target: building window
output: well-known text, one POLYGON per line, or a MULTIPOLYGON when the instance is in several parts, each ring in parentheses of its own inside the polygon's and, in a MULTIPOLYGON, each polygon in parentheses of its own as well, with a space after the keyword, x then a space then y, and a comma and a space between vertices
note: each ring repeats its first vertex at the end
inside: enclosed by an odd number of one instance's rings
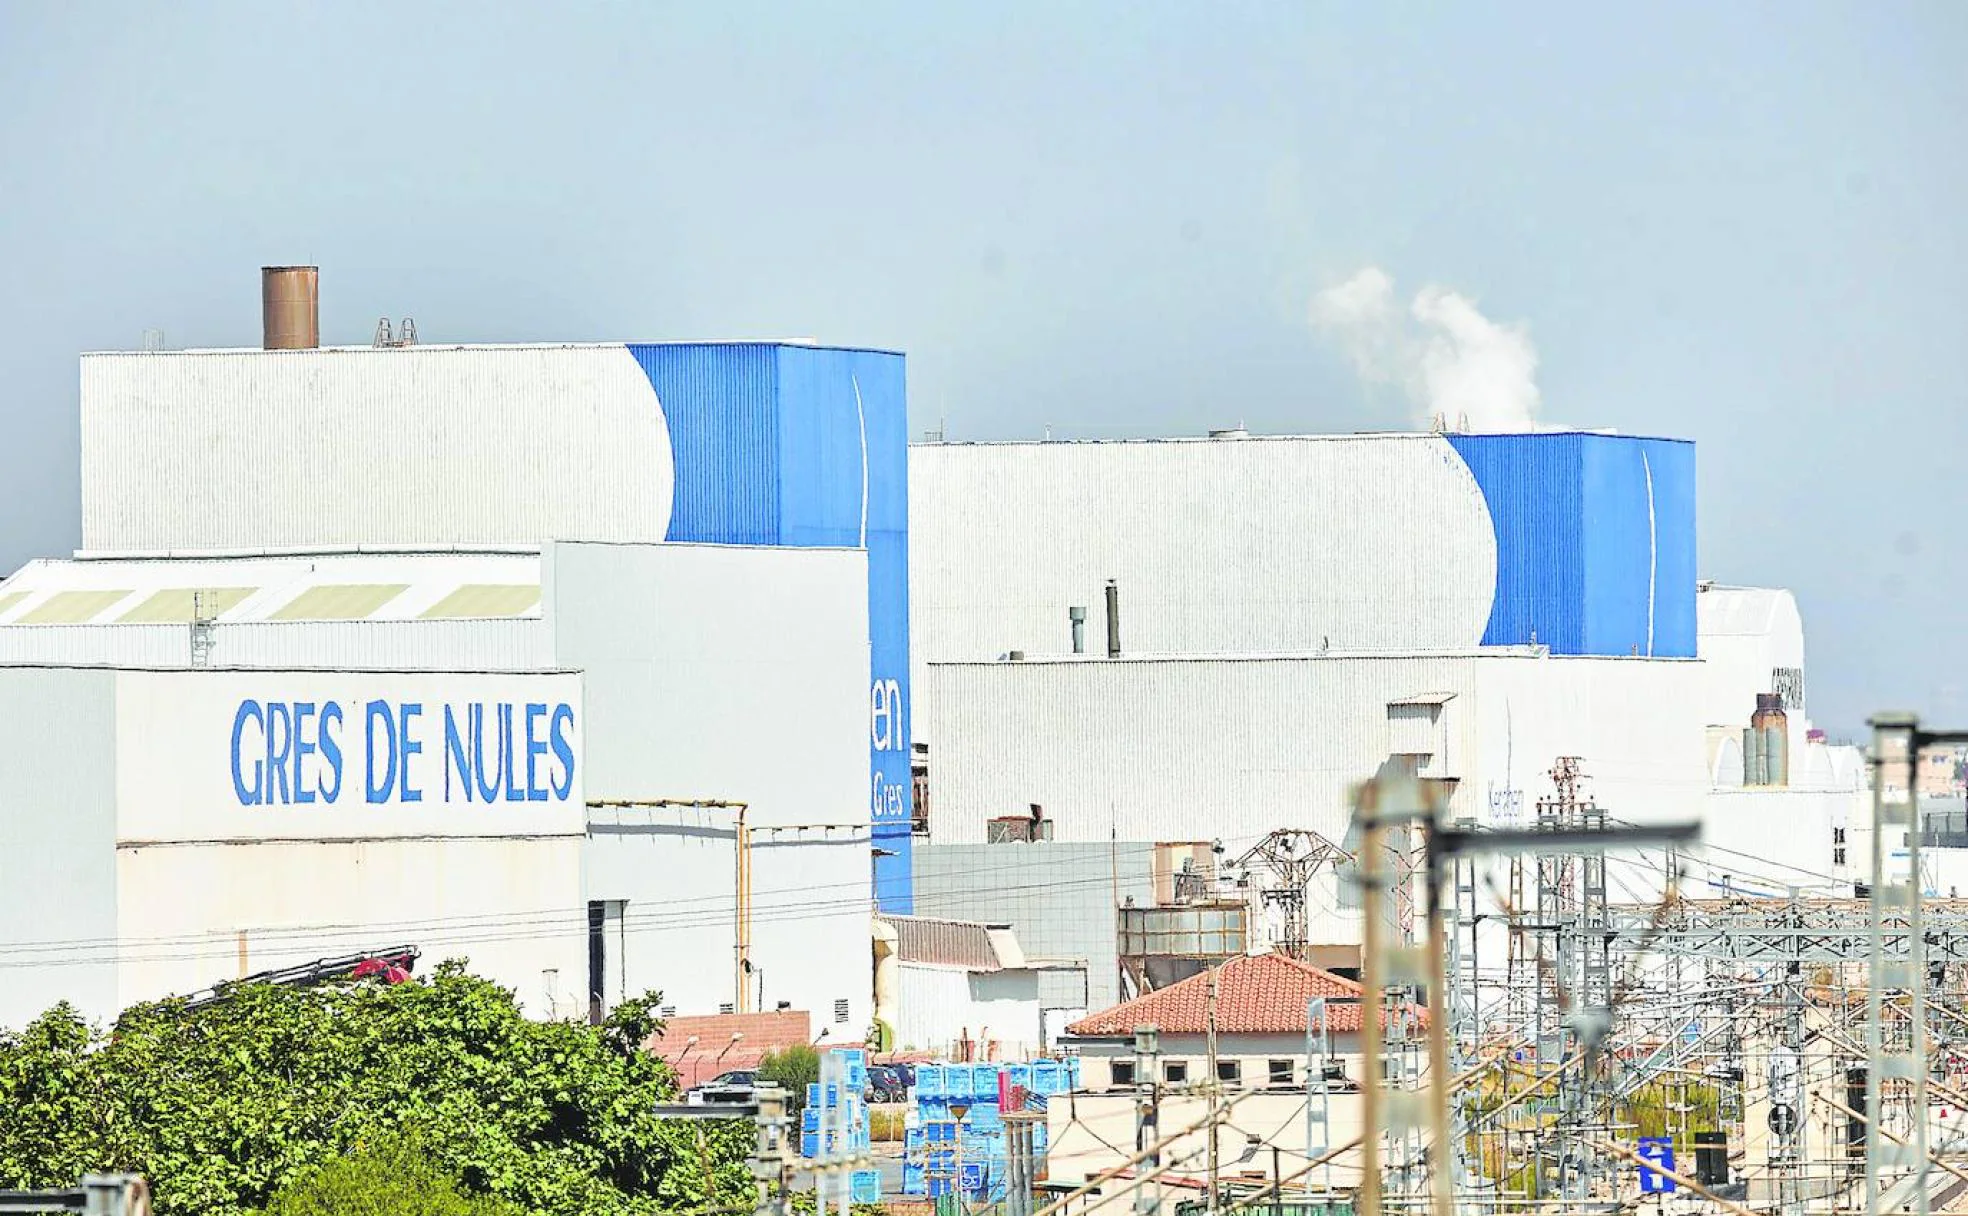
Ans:
POLYGON ((1289 1059, 1270 1059, 1268 1063, 1268 1085, 1274 1088, 1290 1088, 1295 1084, 1295 1069, 1293 1061, 1289 1059))
POLYGON ((836 1024, 844 1024, 848 1022, 850 1014, 849 1000, 843 998, 834 1001, 834 1020, 836 1024))
POLYGON ((1170 1084, 1182 1084, 1188 1082, 1188 1062, 1184 1060, 1167 1060, 1164 1065, 1164 1081, 1170 1084))
POLYGON ((1236 1085, 1241 1085, 1241 1061, 1219 1059, 1216 1068, 1218 1082, 1236 1085))
POLYGON ((727 1015, 734 1013, 734 1006, 730 1003, 721 1003, 719 1006, 719 1013, 727 1015))
POLYGON ((1135 1061, 1117 1059, 1110 1062, 1111 1088, 1133 1087, 1136 1083, 1135 1061))
POLYGON ((1846 864, 1846 849, 1842 847, 1838 847, 1833 849, 1833 862, 1835 866, 1842 866, 1846 864))
POLYGON ((1839 845, 1847 844, 1846 837, 1846 829, 1836 826, 1833 830, 1833 843, 1839 845))
POLYGON ((673 1005, 665 1005, 659 1007, 659 1016, 665 1019, 674 1018, 677 1014, 677 1007, 673 1005))

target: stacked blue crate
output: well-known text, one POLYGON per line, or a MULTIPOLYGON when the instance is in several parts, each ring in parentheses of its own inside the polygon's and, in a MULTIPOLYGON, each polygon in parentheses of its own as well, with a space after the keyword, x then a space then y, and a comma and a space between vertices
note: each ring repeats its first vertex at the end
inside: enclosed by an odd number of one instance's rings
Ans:
MULTIPOLYGON (((912 1196, 933 1196, 947 1192, 961 1152, 962 1169, 969 1180, 963 1191, 972 1198, 1002 1198, 1008 1169, 1007 1146, 1000 1104, 1001 1087, 1022 1089, 1038 1099, 1032 1106, 1042 1108, 1050 1098, 1078 1087, 1079 1060, 1066 1058, 1017 1063, 934 1062, 917 1065, 913 1092, 915 1125, 904 1138, 903 1192, 912 1196), (955 1119, 955 1106, 964 1107, 964 1119, 955 1119)), ((1034 1150, 1043 1156, 1049 1147, 1048 1129, 1042 1123, 1034 1127, 1034 1150)))
POLYGON ((879 1170, 858 1170, 850 1174, 850 1200, 858 1204, 878 1204, 881 1198, 879 1170))
POLYGON ((802 1156, 811 1159, 834 1155, 866 1154, 872 1147, 871 1129, 861 1094, 865 1081, 865 1053, 858 1052, 863 1079, 859 1086, 852 1081, 854 1061, 849 1060, 849 1080, 839 1084, 809 1083, 806 1093, 807 1102, 802 1112, 800 1150, 802 1156), (836 1131, 823 1137, 822 1128, 826 1111, 831 1109, 841 1112, 834 1120, 836 1131))

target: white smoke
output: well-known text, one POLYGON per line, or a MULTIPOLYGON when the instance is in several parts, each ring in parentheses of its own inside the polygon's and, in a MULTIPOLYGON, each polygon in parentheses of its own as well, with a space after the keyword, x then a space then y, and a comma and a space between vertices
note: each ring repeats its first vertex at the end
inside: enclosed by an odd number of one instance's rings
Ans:
POLYGON ((1390 275, 1371 265, 1314 297, 1309 314, 1314 328, 1340 344, 1363 382, 1395 386, 1415 404, 1420 424, 1480 432, 1532 430, 1541 399, 1535 378, 1538 355, 1524 325, 1498 324, 1483 315, 1469 298, 1436 285, 1424 286, 1403 311, 1390 275))

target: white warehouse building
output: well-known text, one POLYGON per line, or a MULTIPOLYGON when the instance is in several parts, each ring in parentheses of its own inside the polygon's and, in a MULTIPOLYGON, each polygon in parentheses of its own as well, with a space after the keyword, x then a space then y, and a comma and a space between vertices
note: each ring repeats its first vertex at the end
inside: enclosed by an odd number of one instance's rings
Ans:
POLYGON ((837 1039, 858 1039, 873 1018, 870 925, 874 910, 909 911, 905 427, 901 356, 884 352, 762 343, 205 351, 83 357, 83 550, 70 559, 35 561, 0 583, 0 719, 12 724, 0 773, 0 842, 69 880, 69 898, 0 894, 0 1025, 16 1025, 63 998, 102 1018, 126 1004, 322 956, 414 944, 427 962, 460 955, 546 1016, 583 1015, 654 987, 678 1013, 804 1008, 837 1039))

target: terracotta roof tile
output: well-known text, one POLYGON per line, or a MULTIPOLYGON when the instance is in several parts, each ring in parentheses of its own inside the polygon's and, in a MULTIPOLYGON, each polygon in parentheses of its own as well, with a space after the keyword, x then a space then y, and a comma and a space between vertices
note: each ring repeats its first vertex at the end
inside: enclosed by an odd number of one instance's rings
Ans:
MULTIPOLYGON (((1278 953, 1233 958, 1219 969, 1215 1025, 1219 1034, 1304 1034, 1307 1029, 1307 1002, 1314 997, 1327 998, 1329 1029, 1334 1032, 1359 1032, 1361 984, 1278 953)), ((1102 1036, 1130 1034, 1136 1026, 1154 1025, 1164 1034, 1206 1034, 1209 975, 1205 972, 1079 1020, 1066 1028, 1069 1035, 1102 1036)))

